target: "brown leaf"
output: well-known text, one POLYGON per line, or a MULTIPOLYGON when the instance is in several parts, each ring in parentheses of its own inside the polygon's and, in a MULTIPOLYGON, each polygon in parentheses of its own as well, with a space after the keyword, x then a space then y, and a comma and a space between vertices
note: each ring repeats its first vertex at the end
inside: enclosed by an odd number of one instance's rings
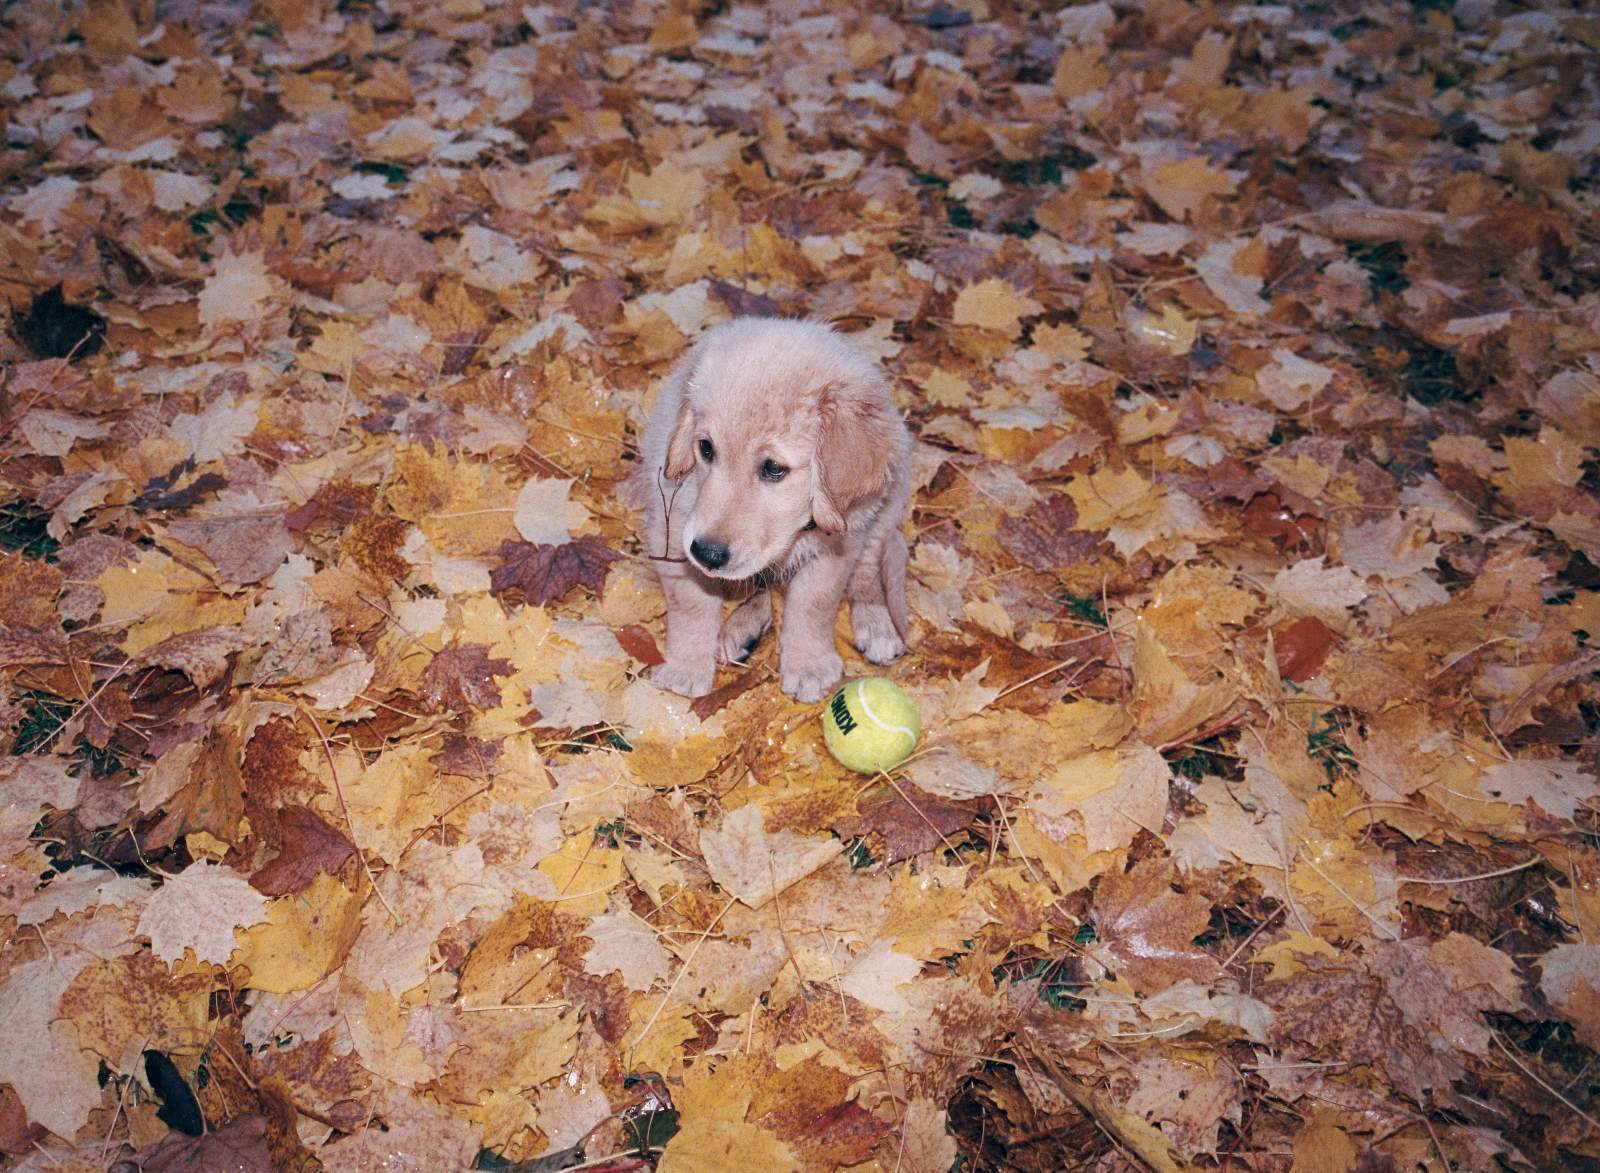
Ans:
POLYGON ((1245 502, 1270 489, 1274 483, 1273 479, 1260 471, 1245 465, 1235 456, 1229 455, 1218 463, 1200 472, 1179 478, 1180 487, 1191 496, 1202 501, 1229 499, 1245 502))
POLYGON ((1275 1012, 1270 1035, 1289 1054, 1357 1067, 1367 1065, 1383 1073, 1394 1086, 1422 1101, 1427 1087, 1447 1089, 1450 1075, 1441 1072, 1431 1049, 1406 1025, 1403 1014, 1388 995, 1382 978, 1309 956, 1303 959, 1306 970, 1282 982, 1266 984, 1259 995, 1275 1012))
POLYGON ((263 1074, 282 1081, 298 1104, 314 1108, 347 1131, 354 1131, 368 1119, 370 1112, 362 1100, 374 1077, 362 1067, 360 1055, 350 1050, 339 1051, 333 1031, 326 1031, 301 1045, 287 1048, 265 1047, 255 1054, 256 1069, 263 1074))
POLYGON ((1316 535, 1319 523, 1315 517, 1299 514, 1282 500, 1276 492, 1261 493, 1249 501, 1243 513, 1244 527, 1248 532, 1292 546, 1298 546, 1309 542, 1316 535))
POLYGON ((42 561, 18 553, 0 555, 0 626, 29 628, 46 631, 58 628, 61 622, 54 602, 67 576, 61 570, 42 561))
POLYGON ((1120 976, 1126 978, 1141 996, 1156 993, 1188 978, 1205 985, 1222 973, 1217 961, 1192 943, 1208 926, 1212 900, 1201 892, 1177 893, 1171 886, 1177 878, 1174 862, 1167 858, 1149 858, 1125 873, 1113 872, 1103 878, 1095 896, 1093 918, 1104 961, 1120 976))
POLYGON ((174 1130, 128 1159, 111 1163, 111 1173, 273 1173, 275 1166, 268 1133, 268 1119, 260 1115, 236 1116, 199 1137, 190 1137, 174 1130))
POLYGON ((340 542, 340 552, 377 579, 403 579, 409 572, 412 566, 399 552, 411 534, 412 524, 398 517, 385 515, 359 517, 346 531, 340 542))
POLYGON ((168 846, 190 832, 204 831, 227 843, 233 842, 244 814, 243 782, 240 768, 241 751, 231 724, 225 724, 207 734, 203 748, 191 768, 191 779, 166 805, 166 814, 151 830, 144 841, 146 850, 168 846))
POLYGON ((757 686, 768 674, 767 668, 760 666, 753 666, 742 671, 734 679, 692 702, 689 708, 702 720, 706 720, 721 710, 742 694, 757 686))
POLYGON ((167 532, 178 541, 201 550, 210 558, 225 581, 243 584, 255 583, 271 574, 283 561, 290 549, 289 533, 282 515, 245 515, 240 516, 182 520, 173 522, 167 532))
POLYGON ((1283 679, 1298 683, 1310 679, 1318 673, 1335 643, 1335 635, 1320 619, 1304 616, 1273 635, 1278 672, 1283 679))
POLYGON ((765 294, 755 293, 719 279, 711 279, 708 291, 736 317, 778 317, 782 311, 778 303, 765 294))
POLYGON ((140 653, 130 662, 133 668, 156 666, 182 672, 201 690, 217 681, 227 669, 229 657, 243 647, 243 637, 237 630, 222 628, 205 628, 170 636, 140 653))
POLYGON ((253 888, 267 895, 278 896, 305 891, 319 873, 336 874, 356 849, 350 840, 308 808, 301 806, 289 806, 277 813, 282 845, 277 856, 255 872, 249 879, 253 888))
POLYGON ((66 638, 61 633, 16 627, 0 629, 0 668, 29 665, 59 665, 68 663, 69 655, 66 638))
POLYGON ((1056 493, 1047 496, 1021 516, 1006 515, 1000 519, 998 533, 1000 545, 1021 563, 1035 570, 1049 572, 1091 560, 1102 539, 1100 534, 1074 530, 1079 515, 1075 503, 1067 495, 1056 493))
POLYGON ((27 1115, 17 1094, 9 1085, 0 1085, 0 1154, 15 1155, 31 1150, 35 1142, 43 1139, 48 1134, 42 1126, 28 1123, 27 1115))
POLYGON ((629 1007, 631 996, 618 972, 612 972, 599 977, 579 972, 568 972, 563 990, 564 995, 603 1039, 614 1046, 621 1042, 629 1024, 629 1007))
POLYGON ((483 740, 453 733, 446 736, 441 749, 432 758, 435 767, 443 774, 487 779, 494 764, 502 752, 502 743, 498 740, 483 740))
POLYGON ((602 330, 618 318, 628 294, 628 285, 615 277, 583 281, 574 287, 566 302, 566 308, 590 331, 602 330))
POLYGON ((166 1050, 183 1047, 196 1019, 204 1016, 208 998, 216 983, 206 972, 174 973, 149 950, 96 961, 82 971, 63 994, 57 1011, 62 1018, 73 1020, 81 1045, 102 1055, 122 1054, 129 1048, 166 1050))
POLYGON ((807 1168, 849 1167, 866 1161, 872 1150, 888 1131, 890 1126, 874 1117, 849 1096, 849 1077, 812 1057, 784 1071, 768 1070, 753 1084, 755 1091, 750 1114, 754 1122, 770 1130, 789 1144, 807 1168))
POLYGON ((631 624, 615 630, 616 639, 622 650, 636 660, 648 667, 663 663, 664 659, 653 637, 646 629, 637 624, 631 624))
POLYGON ((452 644, 435 654, 423 674, 423 695, 433 711, 447 710, 464 717, 474 709, 493 709, 501 703, 501 692, 493 677, 513 675, 515 669, 509 660, 488 657, 489 645, 480 643, 452 644))
POLYGON ((84 735, 89 744, 98 749, 105 749, 123 726, 134 714, 133 706, 125 687, 120 683, 111 683, 100 690, 90 703, 86 704, 84 714, 84 735))
POLYGON ((976 804, 954 802, 932 796, 909 784, 902 784, 897 791, 860 803, 857 815, 837 822, 833 829, 845 839, 876 833, 883 837, 886 852, 880 863, 886 866, 931 850, 971 823, 978 813, 976 804))
POLYGON ((304 505, 290 512, 285 519, 287 528, 296 533, 302 533, 319 524, 328 524, 341 528, 370 514, 376 498, 377 487, 357 484, 340 478, 323 484, 304 505))
POLYGON ((504 541, 499 552, 502 563, 491 572, 491 593, 533 605, 542 605, 561 598, 577 585, 584 585, 601 596, 610 564, 623 556, 598 537, 585 536, 563 545, 540 545, 519 541, 504 541))

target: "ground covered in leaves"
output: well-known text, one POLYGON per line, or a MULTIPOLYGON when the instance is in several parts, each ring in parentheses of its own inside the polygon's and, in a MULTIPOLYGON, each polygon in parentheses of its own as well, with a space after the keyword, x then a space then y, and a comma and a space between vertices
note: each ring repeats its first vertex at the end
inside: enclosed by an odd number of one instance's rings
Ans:
POLYGON ((848 3, 559 5, 96 0, 0 8, 0 294, 10 306, 0 417, 0 1146, 15 1168, 693 1170, 1548 1169, 1600 1160, 1600 832, 1595 775, 1600 619, 1600 258, 1593 217, 1600 165, 1595 16, 1487 0, 1237 6, 848 3), (826 317, 885 364, 918 443, 911 517, 913 650, 892 672, 922 705, 924 750, 891 777, 851 776, 823 753, 816 711, 779 693, 770 642, 696 704, 654 689, 663 603, 618 492, 659 376, 705 326, 743 313, 826 317))

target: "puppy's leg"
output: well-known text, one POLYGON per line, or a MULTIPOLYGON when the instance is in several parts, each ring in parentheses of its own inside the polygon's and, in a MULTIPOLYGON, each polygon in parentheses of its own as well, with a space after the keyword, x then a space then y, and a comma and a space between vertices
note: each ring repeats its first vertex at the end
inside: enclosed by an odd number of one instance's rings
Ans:
POLYGON ((787 589, 780 643, 780 674, 783 691, 803 702, 819 701, 841 677, 844 664, 834 648, 834 627, 850 573, 850 561, 840 556, 821 556, 810 559, 796 572, 787 589))
POLYGON ((655 684, 686 696, 699 697, 711 691, 716 665, 716 656, 724 600, 719 591, 698 579, 693 573, 671 564, 658 563, 658 571, 667 603, 667 629, 665 661, 652 670, 650 677, 655 684))
POLYGON ((724 622, 719 643, 719 658, 720 662, 741 664, 747 661, 760 639, 772 625, 772 609, 770 591, 762 589, 740 604, 724 622))
POLYGON ((904 540, 898 531, 891 530, 883 536, 882 541, 865 551, 853 570, 849 585, 849 593, 854 644, 871 663, 890 664, 906 650, 907 623, 904 598, 907 552, 904 540))

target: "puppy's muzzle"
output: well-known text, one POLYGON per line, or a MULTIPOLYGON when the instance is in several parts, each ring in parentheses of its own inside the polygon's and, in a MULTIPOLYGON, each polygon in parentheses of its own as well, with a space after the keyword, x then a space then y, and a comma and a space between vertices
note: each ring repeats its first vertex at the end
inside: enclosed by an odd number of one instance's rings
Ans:
POLYGON ((702 539, 696 539, 690 543, 689 551, 694 560, 704 568, 711 571, 719 570, 728 563, 732 552, 726 544, 702 539))

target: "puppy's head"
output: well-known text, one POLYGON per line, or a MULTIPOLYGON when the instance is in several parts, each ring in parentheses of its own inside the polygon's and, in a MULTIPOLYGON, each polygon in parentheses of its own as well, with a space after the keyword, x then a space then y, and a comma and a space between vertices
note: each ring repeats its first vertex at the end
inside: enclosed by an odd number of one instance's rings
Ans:
POLYGON ((814 529, 833 535, 847 530, 852 508, 881 492, 904 443, 904 430, 890 402, 879 369, 824 326, 806 322, 742 319, 711 330, 686 359, 685 394, 668 445, 664 471, 670 480, 689 480, 695 488, 688 516, 680 522, 685 554, 700 571, 718 578, 743 579, 786 563, 800 535, 814 529))

